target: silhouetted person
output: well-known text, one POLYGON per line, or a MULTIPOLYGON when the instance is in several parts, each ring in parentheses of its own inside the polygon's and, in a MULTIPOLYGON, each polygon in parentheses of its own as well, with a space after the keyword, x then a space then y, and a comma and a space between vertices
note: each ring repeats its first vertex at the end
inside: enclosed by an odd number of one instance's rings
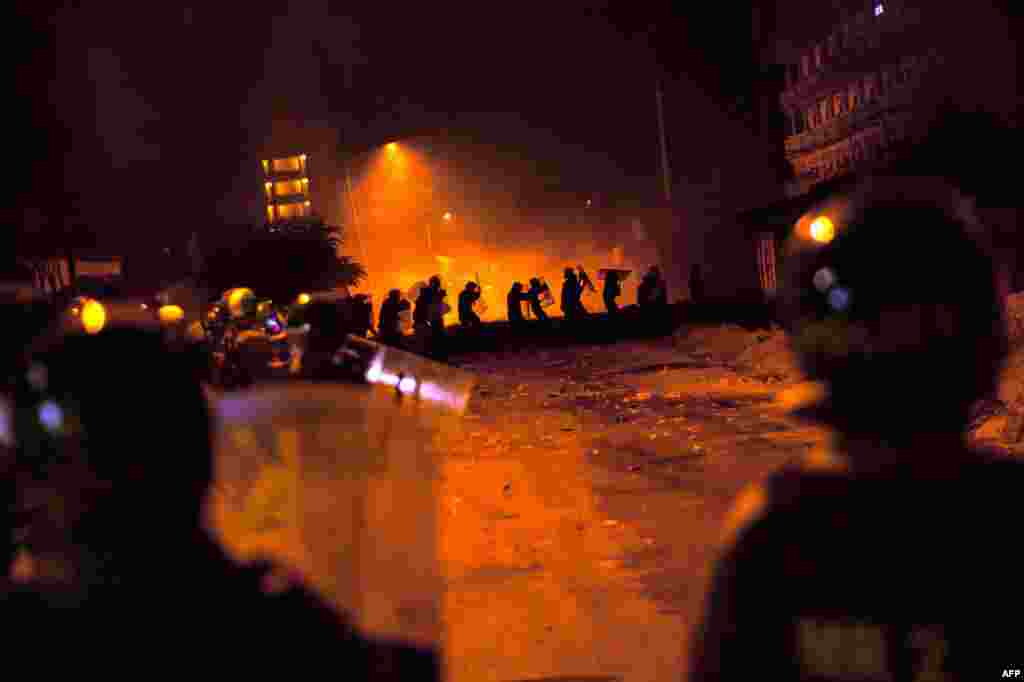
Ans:
POLYGON ((375 333, 373 322, 373 313, 372 304, 369 297, 365 294, 357 294, 352 301, 352 310, 353 320, 351 333, 355 335, 363 338, 367 337, 370 333, 375 333))
POLYGON ((705 301, 705 286, 701 266, 698 264, 692 264, 691 271, 688 283, 691 301, 697 305, 702 305, 705 301))
POLYGON ((613 269, 606 272, 603 290, 603 299, 609 314, 615 316, 619 311, 619 307, 616 300, 621 294, 621 286, 619 280, 619 273, 613 269))
POLYGON ((57 313, 43 292, 22 284, 33 282, 32 272, 27 268, 11 263, 0 280, 0 314, 7 323, 7 329, 0 339, 0 535, 0 591, 2 591, 3 577, 7 575, 17 548, 12 531, 19 525, 16 501, 16 487, 14 463, 15 451, 15 396, 9 381, 27 369, 23 363, 23 350, 31 341, 33 336, 49 326, 57 313))
POLYGON ((415 303, 414 316, 414 327, 417 329, 425 329, 429 326, 433 317, 433 310, 437 301, 441 288, 440 278, 435 275, 429 281, 427 286, 420 289, 415 303))
POLYGON ((1000 677, 1002 669, 1021 667, 1018 608, 991 609, 991 604, 1021 605, 1019 562, 1008 560, 1005 551, 1019 536, 1019 492, 1024 484, 1024 462, 969 447, 965 433, 971 404, 994 389, 1006 354, 1007 337, 990 256, 955 207, 950 189, 925 179, 873 178, 845 199, 833 241, 821 245, 800 229, 791 237, 779 307, 802 367, 809 379, 825 384, 827 397, 797 414, 834 430, 833 443, 739 495, 708 599, 706 619, 695 633, 692 680, 738 680, 753 674, 764 679, 815 680, 890 679, 974 679, 1000 677))
MULTIPOLYGON (((427 293, 426 299, 428 304, 426 308, 427 326, 425 330, 427 334, 427 353, 430 357, 440 360, 446 356, 446 347, 444 313, 446 291, 441 288, 442 284, 439 276, 435 275, 430 278, 427 289, 423 290, 427 293)), ((420 297, 424 297, 425 293, 421 292, 420 297)), ((417 310, 421 307, 418 301, 417 310)))
POLYGON ((578 276, 581 286, 581 290, 589 289, 593 292, 596 292, 596 288, 587 274, 582 265, 577 265, 578 276))
POLYGON ((531 278, 530 283, 530 288, 527 293, 530 307, 532 314, 537 320, 544 321, 548 320, 548 317, 541 302, 541 299, 547 288, 547 284, 542 284, 539 278, 531 278))
POLYGON ((561 292, 561 309, 566 320, 572 321, 581 319, 585 313, 580 299, 585 285, 581 282, 572 268, 565 268, 564 273, 564 279, 561 292))
POLYGON ((653 302, 655 306, 664 307, 668 305, 668 300, 667 283, 660 270, 657 265, 653 265, 649 269, 648 273, 652 279, 653 285, 653 302))
POLYGON ((522 303, 530 300, 529 294, 523 291, 523 286, 521 282, 514 282, 507 296, 507 301, 508 319, 514 328, 521 328, 524 322, 522 303))
POLYGON ((387 299, 382 303, 379 318, 379 330, 381 343, 397 347, 402 345, 402 337, 401 316, 402 312, 409 310, 411 306, 408 301, 403 299, 398 289, 392 289, 389 293, 387 299))
MULTIPOLYGON (((18 447, 15 465, 19 505, 27 514, 26 545, 36 567, 24 587, 1 594, 4 617, 9 623, 46 623, 45 642, 54 651, 67 651, 68 646, 109 654, 93 660, 104 671, 137 665, 137 657, 160 661, 164 669, 204 665, 224 655, 224 641, 268 642, 301 657, 303 664, 343 665, 346 679, 438 679, 438 660, 433 653, 360 636, 339 613, 304 586, 296 574, 265 562, 249 565, 234 563, 204 527, 203 506, 214 476, 211 415, 202 387, 153 332, 110 328, 95 336, 70 336, 50 340, 32 351, 30 365, 37 370, 18 379, 18 447)), ((40 643, 40 634, 35 628, 19 627, 5 631, 6 647, 40 643)), ((251 665, 236 659, 231 667, 251 665)))
POLYGON ((468 282, 465 286, 464 290, 459 294, 458 303, 458 311, 460 323, 467 327, 478 327, 482 324, 479 317, 473 309, 474 305, 481 297, 481 292, 478 286, 475 282, 468 282))
POLYGON ((655 280, 650 271, 643 275, 637 291, 637 302, 639 307, 643 310, 649 310, 654 304, 654 296, 656 284, 655 280))

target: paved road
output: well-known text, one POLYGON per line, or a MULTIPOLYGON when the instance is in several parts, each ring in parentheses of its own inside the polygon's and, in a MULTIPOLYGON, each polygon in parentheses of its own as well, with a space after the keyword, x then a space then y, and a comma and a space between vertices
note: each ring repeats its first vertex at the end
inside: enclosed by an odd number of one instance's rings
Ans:
POLYGON ((447 433, 441 492, 441 555, 447 583, 444 617, 450 679, 458 682, 563 679, 678 680, 685 673, 688 635, 700 611, 705 582, 727 508, 741 487, 824 440, 825 433, 791 422, 775 396, 779 387, 746 380, 733 372, 680 354, 662 342, 635 342, 611 347, 463 358, 466 366, 480 372, 483 380, 458 431, 447 433))
MULTIPOLYGON (((746 484, 821 441, 823 434, 788 421, 775 397, 778 387, 747 379, 722 366, 680 352, 665 341, 633 341, 614 345, 460 357, 460 364, 480 377, 465 416, 437 421, 426 449, 401 444, 391 452, 432 453, 418 486, 409 476, 376 475, 358 486, 341 473, 351 470, 351 448, 317 448, 345 438, 342 430, 279 428, 247 436, 268 443, 255 459, 221 458, 222 484, 213 498, 214 519, 229 545, 240 554, 272 552, 303 568, 318 587, 341 603, 356 604, 373 627, 411 629, 428 641, 434 631, 443 643, 450 681, 459 682, 534 680, 677 680, 684 674, 689 633, 699 613, 707 573, 724 516, 732 497, 746 484), (380 530, 379 542, 420 544, 416 553, 373 555, 353 541, 352 509, 358 509, 364 523, 380 530), (390 615, 350 587, 374 579, 378 589, 395 589, 406 612, 419 612, 419 620, 390 615), (436 585, 438 600, 415 603, 415 585, 436 585), (395 571, 408 563, 419 566, 408 583, 395 571), (321 453, 314 463, 304 453, 311 448, 321 453), (363 559, 357 566, 345 561, 354 553, 363 559)), ((348 399, 352 387, 320 387, 325 401, 348 399)), ((370 440, 391 437, 386 419, 367 431, 370 440)), ((413 461, 392 457, 382 471, 413 461)))

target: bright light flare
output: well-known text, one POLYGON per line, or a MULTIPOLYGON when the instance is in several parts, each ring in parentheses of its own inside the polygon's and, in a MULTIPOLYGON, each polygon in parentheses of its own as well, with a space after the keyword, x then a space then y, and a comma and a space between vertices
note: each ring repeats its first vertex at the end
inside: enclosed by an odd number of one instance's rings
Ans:
POLYGON ((815 241, 823 244, 831 242, 835 236, 835 228, 831 219, 826 216, 820 216, 811 223, 810 230, 811 237, 815 241))
POLYGON ((387 151, 391 156, 397 154, 398 148, 397 143, 393 142, 389 142, 385 147, 387 151))
POLYGON ((107 314, 105 308, 100 302, 93 300, 89 300, 82 306, 81 317, 83 327, 88 334, 97 334, 104 328, 107 318, 107 314))
POLYGON ((243 306, 247 300, 254 298, 254 293, 250 289, 239 287, 229 291, 226 297, 229 310, 233 317, 241 317, 243 313, 243 306))
POLYGON ((15 445, 14 432, 14 419, 12 407, 6 400, 0 398, 0 445, 7 447, 12 447, 15 445))
POLYGON ((297 298, 297 302, 301 305, 306 305, 310 303, 312 299, 311 295, 307 293, 300 293, 297 298))
POLYGON ((451 221, 453 218, 453 214, 450 212, 445 212, 443 215, 443 219, 446 221, 451 221))
POLYGON ((64 421, 63 411, 57 403, 51 400, 47 400, 38 407, 38 417, 40 422, 46 429, 52 433, 59 431, 63 425, 64 421))
POLYGON ((161 323, 166 324, 172 324, 181 321, 184 317, 184 311, 180 306, 174 305, 164 305, 158 311, 158 317, 161 323))

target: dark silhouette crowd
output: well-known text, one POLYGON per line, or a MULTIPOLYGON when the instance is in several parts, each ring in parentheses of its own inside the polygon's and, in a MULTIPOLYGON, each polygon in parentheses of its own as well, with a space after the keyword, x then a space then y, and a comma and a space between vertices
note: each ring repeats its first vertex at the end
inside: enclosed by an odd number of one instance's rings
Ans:
POLYGON ((170 348, 157 330, 110 327, 95 335, 56 334, 36 342, 10 373, 0 398, 6 419, 0 475, 4 570, 0 577, 0 609, 5 619, 5 651, 23 656, 33 667, 56 665, 37 654, 72 656, 77 673, 137 674, 139 665, 155 665, 175 678, 214 666, 230 666, 232 676, 261 671, 267 662, 260 651, 272 651, 310 669, 342 669, 345 679, 440 680, 438 652, 404 643, 367 636, 287 567, 268 562, 240 563, 231 558, 205 526, 203 508, 214 477, 213 418, 199 375, 180 351, 170 348), (78 659, 72 651, 88 652, 78 659))
MULTIPOLYGON (((393 347, 402 347, 416 342, 406 337, 409 330, 429 357, 444 358, 446 350, 444 317, 449 310, 446 303, 447 295, 439 275, 435 275, 416 292, 412 303, 404 298, 400 290, 393 288, 381 306, 376 332, 371 322, 358 325, 357 336, 375 332, 379 341, 393 347)), ((590 317, 590 313, 584 304, 583 297, 586 292, 598 292, 585 268, 581 266, 566 268, 558 301, 542 277, 530 277, 528 287, 519 281, 514 282, 506 295, 507 319, 514 331, 524 331, 530 323, 549 323, 551 318, 546 310, 560 302, 560 309, 566 324, 574 325, 590 317)), ((666 283, 658 267, 653 265, 643 276, 637 290, 637 305, 645 320, 668 322, 668 296, 666 283)), ((457 313, 460 327, 470 333, 483 327, 481 315, 486 308, 479 282, 469 280, 457 297, 457 313)), ((619 300, 623 294, 623 282, 629 270, 601 270, 598 278, 604 280, 602 299, 612 320, 617 319, 622 311, 619 300)))

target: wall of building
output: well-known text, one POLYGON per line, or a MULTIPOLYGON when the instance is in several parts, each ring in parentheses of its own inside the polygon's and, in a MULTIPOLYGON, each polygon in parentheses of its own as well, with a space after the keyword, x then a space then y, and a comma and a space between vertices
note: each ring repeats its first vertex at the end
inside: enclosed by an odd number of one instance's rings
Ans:
POLYGON ((963 4, 915 2, 911 0, 877 0, 854 3, 834 11, 832 25, 821 28, 819 35, 800 41, 779 39, 774 56, 786 69, 786 85, 778 100, 786 120, 785 154, 794 176, 785 189, 788 196, 802 195, 817 183, 886 161, 929 128, 937 111, 953 108, 992 111, 1013 119, 1018 103, 1016 91, 1016 48, 1006 18, 998 8, 984 3, 963 4), (973 39, 984 34, 985 41, 973 39))

